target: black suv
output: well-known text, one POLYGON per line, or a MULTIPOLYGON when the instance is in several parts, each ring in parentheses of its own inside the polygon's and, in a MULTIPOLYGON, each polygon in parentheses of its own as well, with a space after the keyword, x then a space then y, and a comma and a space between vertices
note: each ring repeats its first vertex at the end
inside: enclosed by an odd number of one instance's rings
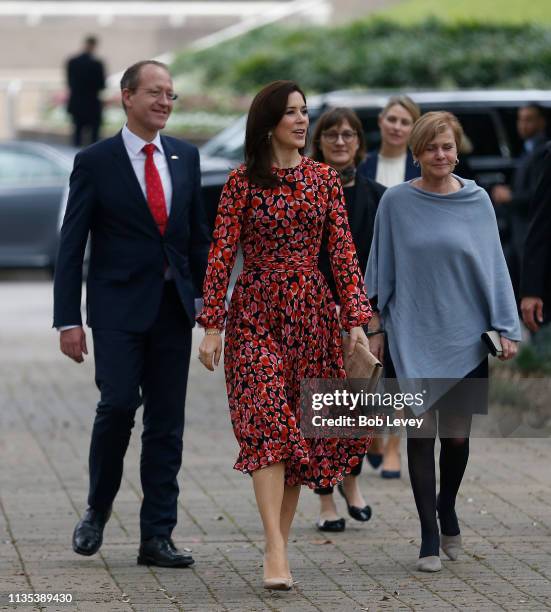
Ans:
MULTIPOLYGON (((535 102, 551 111, 551 91, 535 90, 510 91, 504 90, 467 90, 463 91, 419 91, 405 92, 419 105, 422 111, 446 110, 456 114, 473 149, 466 160, 475 180, 486 189, 497 183, 508 182, 515 167, 521 146, 516 129, 516 117, 518 108, 528 103, 535 102)), ((201 152, 203 171, 203 186, 209 217, 213 224, 221 188, 230 169, 242 161, 246 117, 242 117, 203 146, 201 152)), ((378 148, 380 138, 377 123, 378 114, 385 105, 389 96, 399 92, 336 91, 307 98, 311 124, 310 132, 318 117, 328 108, 341 106, 353 108, 358 114, 363 124, 369 150, 378 148)))

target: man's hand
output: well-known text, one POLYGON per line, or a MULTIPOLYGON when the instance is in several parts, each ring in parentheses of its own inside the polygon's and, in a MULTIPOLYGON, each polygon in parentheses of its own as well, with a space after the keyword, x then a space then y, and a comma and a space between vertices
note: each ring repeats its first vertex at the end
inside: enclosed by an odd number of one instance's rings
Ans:
POLYGON ((491 198, 494 203, 498 205, 505 204, 509 203, 512 199, 512 192, 510 188, 506 185, 499 184, 501 185, 495 185, 491 190, 491 198))
POLYGON ((530 297, 532 296, 522 298, 521 303, 521 307, 522 317, 524 322, 530 331, 537 332, 540 326, 543 322, 543 300, 538 297, 530 297))
POLYGON ((502 362, 513 358, 517 354, 518 348, 518 342, 509 339, 502 336, 499 337, 501 342, 503 353, 499 358, 502 362))
POLYGON ((61 352, 69 357, 78 363, 82 363, 84 360, 83 354, 88 354, 86 342, 86 336, 82 327, 77 327, 60 332, 60 346, 61 352))
POLYGON ((199 359, 201 362, 208 370, 213 371, 218 366, 222 351, 222 340, 220 334, 214 334, 212 335, 205 335, 199 347, 199 359))

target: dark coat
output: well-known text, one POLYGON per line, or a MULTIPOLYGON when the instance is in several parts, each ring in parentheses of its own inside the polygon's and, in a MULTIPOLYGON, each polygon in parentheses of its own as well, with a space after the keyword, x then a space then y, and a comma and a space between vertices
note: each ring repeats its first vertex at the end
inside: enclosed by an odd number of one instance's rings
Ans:
POLYGON ((532 207, 534 214, 528 232, 524 248, 523 265, 521 279, 521 297, 541 297, 544 302, 544 314, 547 321, 551 320, 551 151, 546 154, 542 168, 542 175, 533 198, 532 207))
POLYGON ((66 69, 67 82, 70 90, 70 94, 66 111, 76 120, 83 123, 100 121, 102 106, 98 96, 99 92, 105 88, 105 79, 103 63, 88 53, 83 53, 72 58, 67 62, 66 69))
MULTIPOLYGON (((375 217, 380 200, 386 188, 375 181, 356 175, 355 196, 353 202, 346 201, 348 220, 362 275, 365 271, 373 237, 375 217)), ((327 237, 324 232, 318 265, 320 270, 324 275, 331 290, 335 301, 339 303, 339 299, 327 249, 327 237)))
POLYGON ((531 153, 525 155, 521 158, 513 177, 512 186, 513 197, 510 204, 516 215, 527 219, 531 219, 533 212, 532 205, 534 201, 535 190, 542 176, 544 167, 544 160, 547 153, 548 147, 547 139, 545 135, 540 135, 535 140, 534 148, 531 153))
POLYGON ((202 204, 199 156, 197 148, 183 141, 165 136, 161 138, 171 176, 173 192, 171 209, 164 235, 160 235, 136 176, 120 133, 85 149, 76 156, 70 183, 69 199, 61 233, 54 285, 54 327, 81 323, 82 262, 89 232, 91 239, 90 261, 87 282, 87 324, 93 328, 140 332, 149 328, 157 315, 163 291, 166 263, 170 266, 179 295, 192 327, 195 321, 194 298, 201 294, 203 279, 206 269, 210 240, 202 204))
MULTIPOLYGON (((377 172, 378 160, 378 151, 376 151, 367 155, 364 161, 359 164, 357 170, 357 174, 365 178, 369 178, 375 181, 377 172)), ((405 173, 404 180, 405 181, 417 178, 421 175, 420 168, 415 166, 411 151, 408 148, 407 152, 405 173)))

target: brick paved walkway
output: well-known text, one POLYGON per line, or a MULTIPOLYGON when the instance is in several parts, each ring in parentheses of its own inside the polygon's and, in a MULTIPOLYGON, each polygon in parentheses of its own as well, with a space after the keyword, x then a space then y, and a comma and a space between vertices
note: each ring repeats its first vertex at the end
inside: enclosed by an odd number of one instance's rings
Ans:
POLYGON ((470 462, 458 504, 466 551, 459 562, 444 561, 444 570, 436 575, 419 574, 413 570, 419 543, 418 523, 406 474, 400 481, 382 481, 373 470, 365 468, 361 483, 375 514, 366 526, 349 520, 347 531, 327 539, 313 529, 317 506, 315 496, 304 488, 290 550, 294 578, 299 582, 295 591, 273 596, 261 588, 261 531, 249 479, 231 470, 237 449, 229 423, 222 372, 209 376, 193 358, 190 380, 178 525, 174 535, 178 545, 192 548, 197 565, 187 570, 149 569, 136 565, 140 490, 138 466, 140 426, 136 425, 127 457, 125 475, 100 555, 89 558, 77 556, 71 551, 70 536, 86 499, 89 434, 97 399, 91 360, 79 367, 57 353, 57 336, 50 328, 50 286, 48 282, 2 283, 0 289, 0 609, 34 610, 139 611, 179 610, 204 612, 270 610, 306 611, 401 610, 542 610, 551 608, 551 447, 549 440, 473 440, 470 462), (72 605, 9 605, 8 593, 72 593, 72 605))

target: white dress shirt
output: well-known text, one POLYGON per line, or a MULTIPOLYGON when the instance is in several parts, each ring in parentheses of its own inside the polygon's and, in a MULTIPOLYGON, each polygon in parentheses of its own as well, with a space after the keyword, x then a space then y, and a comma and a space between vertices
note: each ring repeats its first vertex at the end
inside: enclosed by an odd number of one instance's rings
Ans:
MULTIPOLYGON (((122 130, 122 139, 137 178, 145 198, 147 202, 145 179, 145 165, 146 155, 142 150, 145 145, 149 143, 129 130, 126 124, 122 130)), ((167 210, 167 215, 170 215, 172 195, 172 184, 169 169, 159 133, 155 137, 151 142, 156 148, 153 158, 154 163, 159 173, 163 188, 167 210)))
MULTIPOLYGON (((146 154, 142 150, 145 145, 149 143, 130 131, 126 123, 122 130, 122 139, 134 171, 147 203, 147 198, 145 180, 145 166, 146 154)), ((155 138, 151 142, 156 148, 153 157, 154 163, 159 173, 162 183, 167 211, 167 215, 170 215, 172 195, 172 182, 166 158, 161 141, 160 135, 158 132, 155 138)), ((57 328, 59 332, 81 326, 76 325, 68 325, 57 328)), ((169 267, 165 273, 165 277, 168 281, 173 277, 169 267)))

